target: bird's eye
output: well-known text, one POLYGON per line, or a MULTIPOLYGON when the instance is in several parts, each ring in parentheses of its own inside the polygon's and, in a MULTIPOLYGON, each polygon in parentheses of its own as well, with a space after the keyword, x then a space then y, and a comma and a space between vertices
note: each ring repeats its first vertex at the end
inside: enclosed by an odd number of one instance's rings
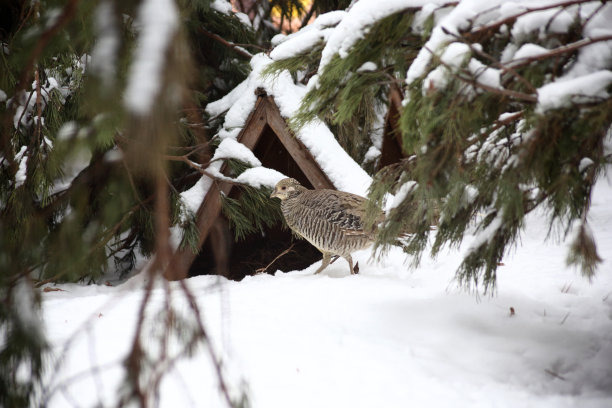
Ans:
POLYGON ((283 190, 286 190, 286 186, 284 186, 280 188, 283 190))

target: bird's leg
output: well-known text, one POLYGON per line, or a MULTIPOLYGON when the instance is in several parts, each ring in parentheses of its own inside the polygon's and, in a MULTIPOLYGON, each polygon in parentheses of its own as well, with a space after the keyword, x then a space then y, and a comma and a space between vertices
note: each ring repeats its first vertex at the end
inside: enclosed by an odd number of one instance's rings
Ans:
POLYGON ((350 270, 351 275, 356 273, 353 266, 353 261, 351 256, 350 254, 345 257, 344 258, 348 261, 350 270))
POLYGON ((318 274, 330 264, 331 256, 331 254, 327 253, 324 252, 323 255, 322 263, 321 265, 314 274, 318 274))

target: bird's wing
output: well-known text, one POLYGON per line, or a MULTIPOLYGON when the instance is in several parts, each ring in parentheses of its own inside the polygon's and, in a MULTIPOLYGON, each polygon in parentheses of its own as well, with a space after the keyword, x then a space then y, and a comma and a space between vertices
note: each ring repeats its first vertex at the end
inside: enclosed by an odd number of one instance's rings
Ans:
POLYGON ((359 235, 366 234, 363 221, 365 214, 366 199, 350 193, 332 190, 309 190, 301 194, 300 200, 300 204, 315 214, 330 223, 339 226, 346 234, 353 235, 359 235))

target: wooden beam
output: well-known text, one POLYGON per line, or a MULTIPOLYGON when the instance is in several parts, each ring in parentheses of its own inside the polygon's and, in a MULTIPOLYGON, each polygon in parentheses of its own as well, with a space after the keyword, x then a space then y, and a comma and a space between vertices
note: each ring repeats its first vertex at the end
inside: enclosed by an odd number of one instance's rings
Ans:
POLYGON ((280 112, 272 97, 268 96, 262 102, 265 102, 267 118, 267 123, 277 136, 280 141, 298 165, 315 189, 320 189, 324 188, 331 189, 335 188, 333 184, 321 169, 312 155, 304 145, 292 134, 280 112))
POLYGON ((397 141, 400 147, 402 144, 401 132, 399 130, 399 125, 398 123, 400 114, 402 110, 402 106, 403 94, 400 88, 396 84, 392 84, 390 88, 389 105, 390 124, 393 128, 393 132, 397 141))
POLYGON ((397 86, 393 84, 390 89, 389 94, 389 101, 388 110, 385 118, 385 122, 383 134, 383 138, 381 150, 381 154, 378 165, 379 170, 384 167, 399 162, 405 155, 402 148, 402 139, 398 123, 400 114, 402 107, 402 101, 403 97, 401 91, 397 86))
POLYGON ((253 150, 264 130, 267 123, 267 107, 265 97, 258 97, 253 110, 247 119, 243 128, 237 138, 238 141, 243 144, 251 150, 253 150))

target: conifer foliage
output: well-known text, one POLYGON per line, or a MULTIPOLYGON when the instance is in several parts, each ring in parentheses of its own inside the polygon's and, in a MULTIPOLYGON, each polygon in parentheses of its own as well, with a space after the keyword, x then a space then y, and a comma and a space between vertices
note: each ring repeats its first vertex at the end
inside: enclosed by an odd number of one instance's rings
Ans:
POLYGON ((390 192, 396 196, 387 206, 388 216, 379 234, 378 249, 383 251, 400 239, 417 264, 431 237, 433 256, 446 245, 458 246, 468 228, 474 228, 477 234, 456 274, 462 283, 494 288, 497 267, 510 247, 518 241, 527 214, 537 210, 549 217, 551 234, 571 235, 573 241, 567 261, 578 266, 586 277, 592 276, 600 259, 587 222, 592 187, 611 160, 610 126, 612 122, 612 34, 608 23, 612 17, 612 6, 601 1, 435 2, 424 6, 417 1, 393 2, 385 6, 375 1, 362 0, 353 4, 312 46, 290 56, 279 53, 273 68, 287 69, 298 74, 312 70, 304 81, 309 89, 295 122, 298 127, 317 115, 339 125, 373 121, 361 107, 376 105, 376 96, 387 94, 390 82, 399 84, 405 96, 400 125, 405 159, 378 172, 369 194, 375 204, 384 205, 390 192), (429 227, 438 220, 436 234, 429 227), (309 62, 299 67, 299 57, 309 62))
MULTIPOLYGON (((201 106, 223 95, 243 79, 248 71, 249 51, 236 44, 256 44, 256 32, 242 15, 232 12, 229 2, 201 0, 191 1, 159 0, 85 2, 45 0, 28 2, 3 2, 0 36, 0 317, 0 406, 16 407, 41 405, 53 390, 41 388, 46 344, 39 316, 39 288, 45 284, 64 281, 99 282, 119 277, 133 269, 138 257, 157 255, 147 278, 148 291, 164 270, 171 250, 176 244, 197 250, 196 211, 180 196, 200 178, 216 144, 207 136, 201 106), (179 242, 170 242, 170 228, 179 242)), ((121 397, 122 405, 134 400, 144 406, 154 405, 163 366, 190 352, 207 337, 192 296, 185 285, 182 291, 194 313, 183 317, 169 306, 156 322, 146 321, 148 296, 143 300, 138 330, 126 365, 126 380, 121 397), (167 361, 150 358, 141 333, 154 323, 165 327, 160 338, 148 339, 164 348, 174 336, 186 345, 179 355, 166 355, 167 361)), ((221 368, 214 352, 210 353, 220 374, 221 368)), ((221 378, 228 404, 234 405, 221 378)))

